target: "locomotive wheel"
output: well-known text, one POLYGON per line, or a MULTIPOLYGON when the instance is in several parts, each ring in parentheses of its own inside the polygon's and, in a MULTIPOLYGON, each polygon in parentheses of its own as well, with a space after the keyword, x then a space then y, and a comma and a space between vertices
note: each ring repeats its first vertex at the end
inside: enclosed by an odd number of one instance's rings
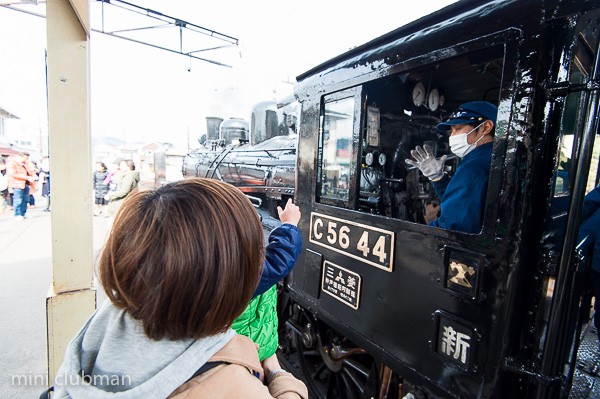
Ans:
POLYGON ((374 359, 361 348, 357 347, 345 337, 329 327, 320 323, 304 310, 300 309, 296 315, 296 320, 302 328, 301 335, 296 335, 296 345, 302 370, 306 378, 306 384, 314 397, 326 399, 348 399, 371 398, 376 396, 377 378, 376 365, 374 359))

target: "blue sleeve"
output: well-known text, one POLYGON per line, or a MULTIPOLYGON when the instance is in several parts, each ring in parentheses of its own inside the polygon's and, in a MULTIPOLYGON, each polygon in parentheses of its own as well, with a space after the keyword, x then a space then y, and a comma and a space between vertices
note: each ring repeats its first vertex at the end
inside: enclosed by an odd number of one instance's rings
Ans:
POLYGON ((440 217, 428 225, 469 233, 477 233, 481 232, 489 174, 485 169, 479 168, 469 167, 463 168, 457 172, 447 185, 442 198, 441 205, 441 213, 440 217))
POLYGON ((600 206, 600 185, 587 194, 584 200, 583 208, 582 213, 582 220, 587 220, 600 206))
POLYGON ((263 272, 258 286, 254 293, 253 298, 265 292, 288 274, 296 263, 302 247, 302 239, 298 227, 288 224, 284 224, 272 231, 268 239, 268 244, 266 247, 265 261, 263 267, 263 272))
POLYGON ((580 227, 579 232, 579 241, 581 241, 584 237, 589 236, 589 241, 587 244, 586 248, 593 248, 592 268, 600 273, 600 209, 596 209, 596 211, 583 222, 580 227))
POLYGON ((449 175, 444 174, 443 178, 438 181, 431 181, 432 184, 440 200, 443 196, 451 179, 447 176, 449 175))
POLYGON ((600 210, 595 211, 591 216, 581 224, 579 230, 579 238, 580 240, 589 235, 593 242, 595 237, 600 233, 600 210))

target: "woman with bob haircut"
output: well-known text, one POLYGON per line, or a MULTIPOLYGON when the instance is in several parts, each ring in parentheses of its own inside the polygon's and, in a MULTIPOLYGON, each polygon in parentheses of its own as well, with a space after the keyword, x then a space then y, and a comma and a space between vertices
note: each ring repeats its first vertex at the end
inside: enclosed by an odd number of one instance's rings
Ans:
POLYGON ((231 185, 213 179, 190 179, 169 184, 152 191, 140 192, 127 198, 117 215, 99 263, 99 276, 108 298, 87 321, 69 345, 55 380, 55 398, 195 398, 308 398, 306 386, 281 368, 274 354, 260 363, 256 346, 251 339, 234 333, 230 326, 248 304, 260 280, 265 251, 262 227, 256 211, 244 194, 231 185))

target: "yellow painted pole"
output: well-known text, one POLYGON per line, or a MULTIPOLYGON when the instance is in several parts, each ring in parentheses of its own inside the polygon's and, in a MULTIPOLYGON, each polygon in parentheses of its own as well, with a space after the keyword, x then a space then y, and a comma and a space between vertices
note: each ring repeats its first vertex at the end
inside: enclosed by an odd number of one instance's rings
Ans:
POLYGON ((51 384, 63 359, 66 346, 90 314, 95 310, 96 294, 92 288, 93 262, 92 197, 90 187, 91 166, 89 78, 89 5, 87 0, 47 0, 48 93, 49 145, 51 166, 53 281, 46 300, 49 380, 51 384))

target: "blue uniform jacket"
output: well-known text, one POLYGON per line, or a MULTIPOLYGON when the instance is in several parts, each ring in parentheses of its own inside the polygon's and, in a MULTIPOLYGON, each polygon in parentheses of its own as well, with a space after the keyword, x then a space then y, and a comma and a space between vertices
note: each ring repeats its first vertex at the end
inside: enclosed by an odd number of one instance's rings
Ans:
POLYGON ((599 186, 586 195, 584 202, 582 213, 582 223, 579 230, 579 239, 581 240, 588 235, 591 241, 589 245, 593 245, 592 269, 595 271, 600 273, 600 186, 599 186))
POLYGON ((265 260, 263 270, 259 284, 253 295, 253 298, 265 292, 288 274, 296 263, 302 247, 302 239, 298 227, 290 224, 283 224, 272 231, 268 239, 268 244, 266 248, 265 260))
POLYGON ((463 158, 452 179, 445 175, 439 182, 432 182, 438 195, 441 199, 441 213, 440 217, 428 225, 469 233, 477 233, 481 231, 484 213, 486 196, 489 177, 493 143, 489 142, 476 148, 463 158))

